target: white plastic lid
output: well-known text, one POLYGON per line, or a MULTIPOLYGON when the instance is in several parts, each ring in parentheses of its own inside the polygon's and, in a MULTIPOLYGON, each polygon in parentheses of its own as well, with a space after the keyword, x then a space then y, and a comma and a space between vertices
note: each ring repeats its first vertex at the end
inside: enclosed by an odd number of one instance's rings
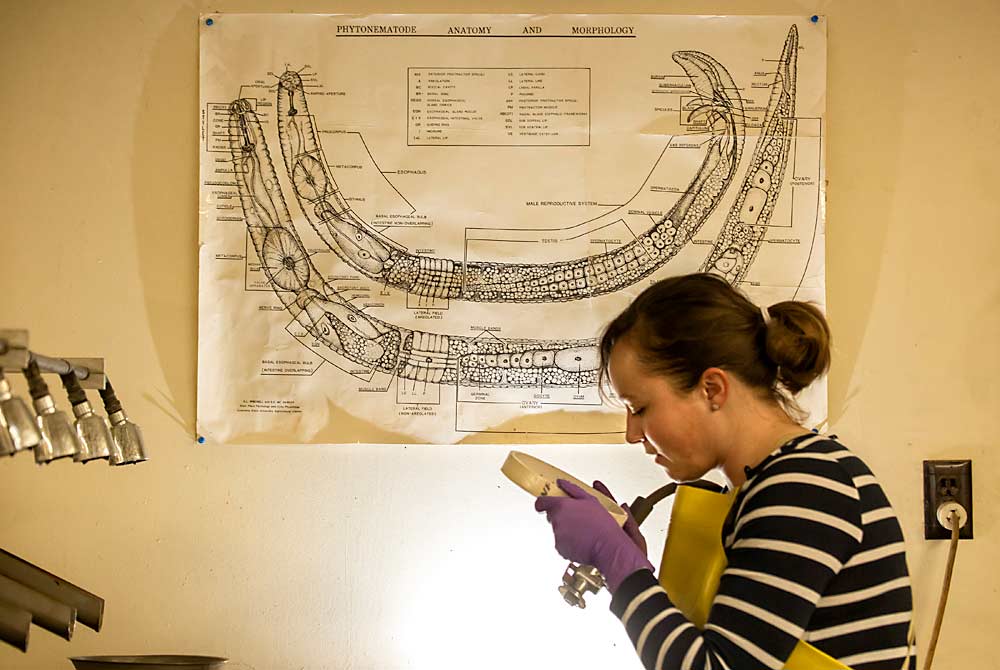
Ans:
POLYGON ((511 451, 500 469, 510 480, 529 493, 535 496, 569 496, 557 485, 557 480, 562 479, 573 483, 595 497, 621 526, 627 521, 627 513, 613 500, 591 486, 561 470, 533 456, 517 451, 511 451))

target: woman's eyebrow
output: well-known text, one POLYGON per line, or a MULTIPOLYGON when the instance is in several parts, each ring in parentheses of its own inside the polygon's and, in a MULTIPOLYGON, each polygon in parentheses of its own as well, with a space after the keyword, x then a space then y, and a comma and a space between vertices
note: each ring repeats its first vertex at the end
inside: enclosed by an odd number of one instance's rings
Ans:
POLYGON ((620 401, 624 403, 629 405, 633 405, 637 403, 637 398, 633 395, 618 394, 620 401))

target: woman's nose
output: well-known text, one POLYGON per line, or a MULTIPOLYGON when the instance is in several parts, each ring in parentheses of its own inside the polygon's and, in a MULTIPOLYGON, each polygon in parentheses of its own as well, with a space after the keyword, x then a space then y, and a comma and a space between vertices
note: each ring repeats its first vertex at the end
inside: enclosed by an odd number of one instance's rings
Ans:
POLYGON ((642 442, 644 438, 644 434, 642 430, 640 420, 630 412, 626 412, 626 427, 625 438, 627 443, 637 443, 642 442))

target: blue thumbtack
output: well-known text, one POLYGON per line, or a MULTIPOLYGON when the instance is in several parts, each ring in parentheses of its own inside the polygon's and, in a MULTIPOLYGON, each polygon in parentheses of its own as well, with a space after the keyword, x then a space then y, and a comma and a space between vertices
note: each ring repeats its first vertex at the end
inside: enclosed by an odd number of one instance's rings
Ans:
MULTIPOLYGON (((209 19, 206 19, 205 23, 207 26, 211 26, 214 24, 214 20, 211 18, 207 18, 209 19)), ((812 18, 815 22, 816 18, 816 17, 812 18)))
MULTIPOLYGON (((819 19, 818 15, 813 15, 810 19, 812 23, 817 23, 819 19)), ((211 19, 210 18, 209 21, 209 25, 211 21, 211 19)))
POLYGON ((199 436, 197 439, 198 443, 200 444, 204 444, 206 440, 204 436, 199 436))

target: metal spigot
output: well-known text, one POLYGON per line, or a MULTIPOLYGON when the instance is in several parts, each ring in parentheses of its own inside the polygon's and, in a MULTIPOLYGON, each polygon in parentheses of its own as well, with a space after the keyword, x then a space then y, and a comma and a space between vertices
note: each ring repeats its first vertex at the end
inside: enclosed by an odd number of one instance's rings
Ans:
POLYGON ((37 415, 37 424, 42 439, 34 450, 36 463, 45 464, 61 458, 73 456, 83 448, 76 432, 65 413, 57 409, 36 362, 32 359, 23 372, 28 380, 30 392, 37 415))
POLYGON ((582 565, 572 562, 568 566, 563 576, 563 584, 559 588, 560 593, 568 604, 582 609, 586 607, 584 596, 588 591, 596 594, 599 590, 605 586, 605 580, 597 568, 589 565, 582 565))
POLYGON ((74 456, 74 462, 87 462, 97 459, 108 459, 113 451, 121 452, 112 435, 108 420, 104 417, 94 413, 84 391, 80 385, 75 372, 71 370, 70 372, 60 375, 63 385, 67 392, 76 421, 75 428, 82 447, 74 456))
POLYGON ((0 456, 13 456, 17 451, 16 447, 4 421, 1 414, 0 417, 0 456))
POLYGON ((9 434, 14 447, 15 452, 33 448, 40 442, 41 437, 32 414, 24 400, 11 394, 9 383, 0 370, 0 423, 9 434))
POLYGON ((104 388, 99 391, 110 421, 112 435, 120 450, 120 461, 115 461, 116 456, 113 451, 109 462, 113 465, 126 465, 146 461, 147 457, 141 431, 138 425, 129 420, 114 392, 110 379, 107 379, 104 388))

